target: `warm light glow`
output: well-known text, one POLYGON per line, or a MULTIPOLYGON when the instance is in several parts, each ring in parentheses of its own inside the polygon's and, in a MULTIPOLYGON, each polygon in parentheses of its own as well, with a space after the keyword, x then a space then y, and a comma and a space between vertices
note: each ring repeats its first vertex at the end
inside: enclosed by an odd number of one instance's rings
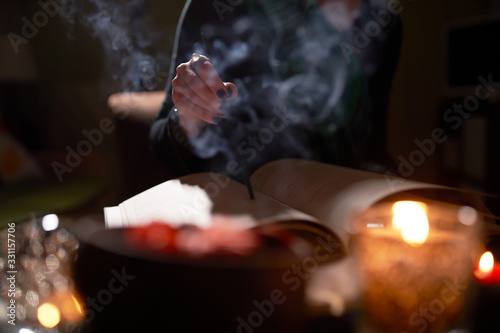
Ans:
POLYGON ((71 297, 76 307, 77 311, 81 314, 83 313, 83 311, 77 299, 72 295, 71 296, 71 297))
POLYGON ((393 227, 397 229, 401 230, 404 222, 406 220, 410 217, 415 213, 420 215, 422 211, 427 212, 427 207, 424 203, 420 202, 412 201, 399 201, 394 204, 392 208, 393 216, 393 227))
POLYGON ((33 333, 35 332, 29 329, 23 328, 19 330, 19 333, 33 333))
POLYGON ((55 305, 49 303, 45 303, 38 308, 38 319, 41 324, 45 327, 48 328, 52 328, 56 326, 60 321, 60 313, 58 309, 55 305))
POLYGON ((479 270, 481 274, 486 275, 491 273, 493 269, 494 265, 494 259, 493 255, 490 251, 486 251, 481 257, 479 263, 479 270))
POLYGON ((407 201, 399 201, 394 204, 392 209, 393 211, 393 227, 396 229, 401 230, 401 234, 404 241, 409 244, 414 246, 418 246, 426 242, 429 232, 429 225, 426 210, 427 212, 427 207, 423 202, 407 201))
POLYGON ((78 322, 83 319, 83 314, 84 316, 83 310, 80 304, 80 303, 74 295, 70 293, 69 293, 65 295, 64 299, 61 303, 62 312, 64 317, 69 321, 74 322, 78 322))

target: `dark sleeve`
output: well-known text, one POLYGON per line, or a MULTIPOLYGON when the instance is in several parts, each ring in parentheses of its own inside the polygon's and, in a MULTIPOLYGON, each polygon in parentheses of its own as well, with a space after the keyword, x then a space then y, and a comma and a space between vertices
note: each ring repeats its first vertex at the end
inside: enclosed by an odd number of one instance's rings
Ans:
POLYGON ((150 142, 153 151, 157 159, 166 166, 170 171, 178 176, 189 173, 189 169, 187 164, 189 159, 193 157, 188 140, 184 132, 178 122, 178 114, 175 110, 175 108, 171 102, 171 98, 167 98, 164 103, 155 122, 152 125, 150 132, 150 142))
MULTIPOLYGON (((265 94, 261 88, 269 72, 262 63, 263 52, 252 53, 250 43, 248 29, 256 30, 253 26, 243 27, 248 17, 247 7, 243 2, 233 7, 217 7, 215 2, 203 0, 187 1, 178 24, 168 81, 166 99, 159 113, 150 130, 150 145, 157 159, 165 165, 172 172, 179 176, 188 173, 206 171, 215 171, 234 157, 234 147, 230 149, 222 149, 218 152, 209 144, 225 146, 232 138, 224 121, 216 126, 207 124, 203 131, 203 138, 194 142, 196 146, 188 139, 178 122, 178 114, 172 99, 172 91, 171 82, 176 74, 176 69, 181 63, 189 61, 191 55, 195 52, 209 56, 212 62, 223 81, 235 82, 241 91, 237 101, 233 101, 231 106, 233 113, 245 118, 244 108, 249 109, 251 104, 256 109, 265 109, 267 99, 258 97, 265 94), (234 27, 239 21, 242 28, 236 33, 234 27), (240 55, 241 49, 246 55, 240 55), (205 146, 198 142, 206 142, 205 146)), ((263 31, 264 27, 258 25, 257 30, 263 31)))
POLYGON ((172 88, 171 84, 172 80, 176 75, 176 69, 181 63, 189 61, 192 53, 197 52, 205 54, 204 50, 199 48, 203 45, 201 38, 202 21, 210 19, 207 1, 188 0, 181 14, 177 28, 166 91, 167 93, 166 98, 156 119, 153 123, 150 130, 150 142, 151 148, 156 158, 168 168, 173 173, 180 176, 197 170, 195 169, 203 170, 204 161, 196 157, 193 153, 188 139, 184 131, 179 124, 178 114, 172 99, 172 88), (202 6, 206 6, 205 10, 202 6))

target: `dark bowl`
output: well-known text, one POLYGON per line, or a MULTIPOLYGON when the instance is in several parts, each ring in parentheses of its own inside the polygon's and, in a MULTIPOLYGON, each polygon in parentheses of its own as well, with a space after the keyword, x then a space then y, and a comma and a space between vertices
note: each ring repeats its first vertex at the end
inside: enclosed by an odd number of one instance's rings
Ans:
POLYGON ((264 248, 247 257, 237 259, 212 258, 203 260, 161 256, 131 248, 124 240, 122 229, 96 231, 90 238, 81 241, 75 266, 75 283, 86 305, 86 314, 83 327, 86 332, 214 332, 222 333, 285 332, 301 332, 305 322, 304 295, 304 281, 299 280, 293 273, 293 267, 299 262, 295 254, 284 248, 264 248))

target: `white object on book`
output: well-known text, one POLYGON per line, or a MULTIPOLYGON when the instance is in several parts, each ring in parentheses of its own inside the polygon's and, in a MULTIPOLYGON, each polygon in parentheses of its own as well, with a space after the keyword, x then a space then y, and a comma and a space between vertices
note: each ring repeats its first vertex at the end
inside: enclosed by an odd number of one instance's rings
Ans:
POLYGON ((155 186, 124 201, 117 206, 104 208, 105 223, 107 228, 130 227, 146 224, 155 221, 163 221, 175 226, 187 223, 193 224, 202 227, 207 227, 211 219, 211 214, 212 202, 206 192, 198 186, 183 184, 177 179, 173 179, 155 186))

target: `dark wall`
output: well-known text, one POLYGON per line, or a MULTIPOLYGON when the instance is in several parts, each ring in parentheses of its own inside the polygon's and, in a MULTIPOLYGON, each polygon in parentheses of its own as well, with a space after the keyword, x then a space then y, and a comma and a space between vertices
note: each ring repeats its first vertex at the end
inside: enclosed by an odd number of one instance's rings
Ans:
MULTIPOLYGON (((113 204, 136 191, 144 189, 161 180, 163 175, 148 174, 149 178, 128 192, 123 191, 124 177, 133 171, 124 171, 123 153, 133 155, 138 150, 147 165, 147 129, 136 130, 132 127, 124 143, 120 136, 122 131, 121 125, 115 122, 110 131, 102 132, 102 122, 116 120, 107 105, 107 99, 113 92, 146 90, 139 80, 131 79, 125 75, 127 64, 122 62, 128 49, 138 53, 139 63, 145 59, 154 59, 152 67, 155 71, 168 72, 169 63, 176 26, 184 1, 140 0, 101 0, 102 7, 98 7, 86 0, 17 0, 0 2, 0 111, 2 122, 31 154, 48 178, 60 180, 53 166, 55 161, 68 166, 69 151, 84 148, 83 143, 92 141, 84 134, 101 132, 102 136, 96 134, 90 147, 91 152, 69 167, 72 171, 62 174, 62 180, 84 177, 100 178, 109 181, 116 195, 110 195, 104 205, 113 204), (85 16, 69 15, 75 4, 85 16), (118 36, 114 44, 108 39, 102 38, 114 34, 118 36), (92 17, 104 19, 90 23, 85 20, 92 17), (114 15, 107 23, 101 14, 114 15), (120 149, 123 144, 132 144, 129 149, 120 149), (116 12, 110 11, 111 4, 118 8, 116 12)), ((156 89, 161 91, 167 82, 162 82, 156 89)))
MULTIPOLYGON (((493 72, 498 67, 498 63, 485 64, 491 55, 500 52, 499 41, 495 38, 485 41, 484 35, 490 32, 475 31, 477 39, 472 35, 456 42, 454 50, 450 55, 447 49, 449 32, 459 27, 464 28, 492 20, 500 23, 500 2, 481 0, 441 1, 421 0, 417 1, 401 0, 402 10, 401 15, 404 25, 404 33, 401 57, 394 83, 389 113, 389 150, 398 163, 401 176, 429 182, 473 189, 496 195, 500 194, 500 179, 497 171, 500 164, 497 147, 500 143, 498 136, 500 104, 500 87, 496 87, 488 100, 484 101, 472 112, 463 112, 464 116, 453 114, 453 121, 449 120, 451 113, 446 118, 444 114, 456 104, 463 105, 468 100, 475 97, 475 87, 481 83, 477 79, 467 87, 450 86, 447 80, 447 70, 450 58, 463 65, 462 70, 469 73, 474 77, 487 76, 489 66, 493 72), (479 49, 475 39, 484 41, 479 49), (470 58, 466 54, 473 54, 475 58, 470 58), (477 65, 483 58, 485 63, 477 65)), ((500 206, 497 198, 484 198, 498 214, 500 206)), ((497 70, 495 81, 500 81, 497 70)))
MULTIPOLYGON (((444 58, 447 27, 453 22, 499 13, 499 6, 492 1, 463 0, 459 1, 433 1, 429 0, 409 1, 401 1, 403 8, 401 14, 404 25, 404 33, 402 50, 399 67, 395 78, 390 112, 389 131, 390 143, 389 147, 393 156, 397 158, 401 156, 407 159, 412 151, 416 149, 415 139, 422 140, 430 136, 432 131, 440 126, 438 114, 439 110, 448 99, 443 80, 446 63, 444 58)), ((431 154, 421 166, 416 167, 412 177, 429 181, 439 181, 438 168, 438 154, 431 154)))
MULTIPOLYGON (((52 127, 58 127, 58 121, 65 117, 57 114, 55 105, 68 98, 71 105, 71 96, 59 96, 68 92, 62 90, 69 85, 95 87, 97 94, 93 97, 96 102, 104 103, 110 93, 122 90, 125 85, 120 78, 122 68, 113 64, 119 63, 122 50, 110 51, 111 46, 107 40, 101 40, 94 34, 100 30, 95 30, 80 17, 74 17, 66 14, 72 3, 85 4, 89 1, 70 1, 65 5, 61 5, 57 8, 48 6, 49 11, 43 9, 37 0, 19 0, 2 3, 0 26, 3 40, 0 58, 5 63, 20 63, 16 66, 21 72, 28 62, 33 74, 28 78, 21 74, 19 78, 11 77, 3 80, 0 72, 0 82, 5 85, 35 85, 38 110, 23 110, 28 118, 36 117, 38 125, 33 125, 42 136, 38 144, 27 142, 27 144, 39 147, 42 141, 48 146, 57 145, 61 136, 47 131, 52 127), (38 19, 39 24, 34 26, 36 30, 26 28, 26 19, 31 23, 38 19), (12 47, 8 34, 16 40, 16 46, 12 47), (45 18, 40 16, 40 12, 46 12, 45 18), (68 18, 74 19, 74 22, 68 22, 68 18)), ((142 33, 155 42, 147 46, 138 45, 144 54, 162 60, 159 64, 162 70, 168 71, 168 61, 171 51, 176 23, 183 5, 184 1, 151 1, 133 0, 139 5, 135 14, 131 8, 130 15, 138 22, 144 19, 148 25, 142 33)), ((83 125, 89 125, 86 113, 90 113, 91 117, 100 117, 99 110, 96 115, 93 110, 78 110, 82 106, 78 100, 72 106, 65 104, 64 107, 72 107, 64 113, 76 112, 75 119, 67 119, 75 122, 84 121, 83 125)), ((95 8, 85 5, 83 9, 90 14, 98 14, 95 8)), ((104 1, 116 4, 131 3, 126 0, 104 1)), ((127 34, 131 39, 135 33, 133 27, 125 27, 130 28, 127 34)), ((41 3, 59 3, 46 0, 41 3)), ((9 109, 3 113, 13 113, 9 109)), ((30 98, 35 98, 32 93, 30 98)))

